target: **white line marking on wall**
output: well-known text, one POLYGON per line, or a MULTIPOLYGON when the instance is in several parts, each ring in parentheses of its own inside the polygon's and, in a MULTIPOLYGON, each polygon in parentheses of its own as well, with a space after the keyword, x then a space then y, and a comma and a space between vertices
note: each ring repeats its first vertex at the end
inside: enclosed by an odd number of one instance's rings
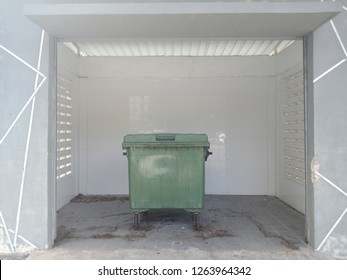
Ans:
MULTIPOLYGON (((27 240, 27 239, 22 236, 18 234, 18 238, 20 239, 35 249, 38 249, 38 247, 31 242, 27 240)), ((14 230, 13 230, 9 228, 8 227, 8 232, 12 233, 13 234, 14 234, 14 230)), ((4 227, 3 224, 0 224, 0 227, 4 227)))
POLYGON ((342 7, 343 9, 347 11, 347 7, 343 6, 342 7))
MULTIPOLYGON (((39 56, 37 66, 37 68, 40 72, 41 62, 43 46, 45 32, 46 31, 42 30, 40 42, 39 56)), ((38 84, 38 79, 39 77, 38 72, 35 79, 34 91, 37 88, 38 84)))
MULTIPOLYGON (((329 231, 328 233, 316 250, 319 251, 334 230, 340 222, 347 211, 347 207, 344 211, 332 227, 329 231)), ((347 193, 344 191, 330 180, 316 170, 313 170, 313 172, 325 181, 330 185, 341 193, 346 197, 347 197, 347 193)))
POLYGON ((347 197, 347 193, 345 192, 330 180, 323 175, 317 171, 314 171, 315 175, 316 174, 325 181, 341 193, 346 197, 347 197))
POLYGON ((342 41, 340 36, 336 28, 334 22, 333 24, 333 20, 330 20, 331 25, 339 42, 344 53, 347 58, 347 52, 342 41))
POLYGON ((337 220, 325 237, 317 248, 316 250, 319 251, 325 243, 327 239, 328 239, 331 234, 335 229, 342 219, 347 212, 347 207, 337 220))
MULTIPOLYGON (((21 62, 34 71, 39 75, 43 77, 43 78, 40 83, 36 88, 19 113, 6 132, 0 141, 0 145, 3 143, 6 138, 17 122, 20 117, 31 101, 35 96, 43 84, 46 79, 46 76, 39 71, 21 58, 6 48, 2 45, 0 45, 1 50, 2 49, 21 62)), ((38 80, 38 76, 36 76, 36 80, 38 80)))
POLYGON ((13 246, 12 242, 9 235, 8 229, 6 225, 5 220, 4 220, 2 212, 0 210, 0 216, 3 227, 4 228, 7 239, 12 253, 14 253, 15 252, 13 246))
MULTIPOLYGON (((32 129, 33 117, 35 106, 35 96, 34 96, 32 101, 32 105, 30 117, 29 122, 29 127, 28 131, 25 151, 23 167, 22 174, 22 178, 21 182, 19 199, 17 212, 16 223, 14 239, 13 243, 15 248, 17 247, 17 242, 19 226, 22 204, 24 188, 25 181, 26 175, 27 164, 29 148, 30 148, 31 133, 32 129)), ((44 30, 42 30, 40 43, 39 54, 38 60, 37 69, 40 70, 43 45, 44 37, 44 30)), ((39 74, 37 72, 35 80, 34 89, 35 90, 36 90, 38 86, 38 78, 39 74)))
MULTIPOLYGON (((19 238, 26 243, 35 249, 38 249, 38 247, 31 242, 27 240, 27 239, 22 236, 18 234, 18 238, 19 238)), ((13 233, 14 233, 14 231, 10 229, 8 230, 13 233)))
POLYGON ((313 80, 313 83, 315 83, 325 76, 339 66, 347 60, 346 58, 342 60, 332 67, 319 76, 313 80))
POLYGON ((0 145, 2 144, 7 137, 10 132, 13 128, 25 110, 37 93, 45 81, 46 79, 46 77, 44 77, 41 81, 40 83, 30 97, 27 101, 26 103, 20 111, 19 113, 8 129, 4 135, 1 139, 0 141, 0 145))
POLYGON ((1 50, 2 49, 9 54, 18 60, 31 69, 41 76, 44 77, 46 76, 37 69, 32 66, 27 62, 23 59, 18 56, 6 48, 2 45, 0 45, 1 50))

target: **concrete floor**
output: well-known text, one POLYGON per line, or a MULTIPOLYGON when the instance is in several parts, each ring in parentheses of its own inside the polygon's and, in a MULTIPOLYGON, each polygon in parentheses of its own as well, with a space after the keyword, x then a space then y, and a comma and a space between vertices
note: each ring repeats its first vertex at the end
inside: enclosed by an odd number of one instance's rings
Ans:
POLYGON ((327 259, 332 258, 322 253, 314 252, 304 241, 304 216, 275 197, 261 196, 224 196, 206 195, 205 208, 202 215, 202 231, 195 231, 193 225, 192 214, 182 211, 150 211, 143 216, 138 231, 133 228, 133 218, 127 197, 103 196, 79 196, 60 210, 57 215, 58 223, 56 244, 52 249, 43 251, 35 251, 27 259, 327 259))

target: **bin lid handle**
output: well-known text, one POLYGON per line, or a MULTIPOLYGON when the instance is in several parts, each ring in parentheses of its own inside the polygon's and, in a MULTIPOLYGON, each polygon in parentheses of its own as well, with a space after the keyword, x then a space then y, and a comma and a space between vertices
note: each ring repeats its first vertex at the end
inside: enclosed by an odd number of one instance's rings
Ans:
POLYGON ((175 141, 175 135, 173 134, 160 134, 156 135, 156 141, 175 141))

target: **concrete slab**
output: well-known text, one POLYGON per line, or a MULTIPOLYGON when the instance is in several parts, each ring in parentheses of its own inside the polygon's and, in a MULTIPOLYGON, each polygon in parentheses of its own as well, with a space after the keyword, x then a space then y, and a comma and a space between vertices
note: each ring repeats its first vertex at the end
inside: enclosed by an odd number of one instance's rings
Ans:
POLYGON ((61 209, 58 213, 57 239, 54 248, 47 250, 33 252, 27 259, 332 259, 328 255, 314 251, 304 242, 304 216, 275 197, 263 196, 225 196, 207 195, 205 205, 205 210, 202 215, 202 231, 194 231, 192 214, 182 211, 172 211, 164 210, 150 211, 142 215, 139 230, 134 230, 133 225, 133 218, 127 197, 105 196, 79 196, 61 209))
POLYGON ((54 36, 60 38, 78 40, 90 38, 144 38, 173 37, 177 38, 184 37, 229 37, 258 38, 262 37, 273 38, 298 38, 314 30, 342 10, 341 5, 332 1, 318 2, 297 1, 281 3, 277 1, 217 1, 190 2, 180 1, 163 2, 155 1, 157 3, 107 3, 29 4, 23 6, 24 14, 54 36))

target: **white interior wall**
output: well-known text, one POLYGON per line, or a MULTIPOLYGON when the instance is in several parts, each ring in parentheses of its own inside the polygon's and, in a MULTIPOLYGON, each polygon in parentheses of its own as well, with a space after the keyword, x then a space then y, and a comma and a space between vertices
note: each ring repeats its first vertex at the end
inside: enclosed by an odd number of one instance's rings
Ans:
MULTIPOLYGON (((63 177, 57 179, 57 210, 70 201, 78 192, 77 184, 78 174, 77 150, 77 143, 78 129, 77 125, 78 107, 79 108, 77 95, 78 89, 78 80, 77 76, 78 70, 78 57, 69 49, 63 44, 58 44, 57 54, 57 88, 58 102, 64 102, 64 99, 60 99, 59 94, 73 98, 68 104, 72 105, 73 115, 72 113, 72 125, 66 125, 66 121, 71 118, 57 115, 57 119, 65 122, 63 125, 57 124, 57 130, 71 130, 72 132, 71 143, 62 143, 66 147, 71 147, 71 150, 67 151, 57 152, 57 167, 71 163, 72 164, 57 171, 58 177, 60 173, 63 177), (71 155, 71 158, 66 158, 66 155, 71 155), (60 155, 65 159, 59 160, 60 155)), ((58 139, 70 138, 66 133, 62 134, 58 133, 57 137, 58 139)), ((58 103, 57 109, 58 111, 66 112, 66 108, 61 108, 58 103)), ((58 150, 61 145, 58 144, 58 150)))
MULTIPOLYGON (((285 166, 284 139, 284 131, 285 127, 284 122, 284 98, 286 91, 285 79, 293 77, 299 83, 296 88, 295 83, 297 82, 293 82, 293 88, 290 93, 292 94, 296 94, 299 99, 303 100, 304 96, 303 85, 299 78, 300 75, 302 80, 303 70, 303 49, 301 40, 297 42, 276 56, 276 65, 278 76, 278 87, 277 112, 278 116, 277 121, 277 128, 278 148, 277 153, 278 157, 277 186, 277 196, 284 201, 299 211, 305 214, 305 184, 299 180, 291 178, 285 175, 285 166)), ((294 152, 291 154, 295 156, 303 157, 305 153, 298 154, 294 152)), ((300 121, 304 121, 303 115, 300 121)), ((295 128, 295 123, 293 127, 295 128)))
POLYGON ((206 192, 213 194, 260 194, 275 195, 301 212, 305 209, 305 186, 284 176, 283 129, 283 79, 294 73, 302 71, 302 43, 298 42, 275 57, 189 58, 102 58, 84 57, 78 58, 63 45, 59 44, 58 57, 58 74, 73 81, 76 95, 79 91, 79 97, 74 99, 74 116, 80 117, 75 123, 74 136, 79 147, 74 147, 74 171, 72 175, 58 181, 58 209, 78 193, 91 194, 128 194, 127 167, 127 160, 122 154, 121 145, 124 135, 128 133, 183 132, 208 133, 213 155, 206 164, 206 192))
POLYGON ((275 113, 275 87, 276 83, 275 72, 275 62, 273 57, 231 57, 227 58, 189 57, 172 58, 168 57, 153 57, 149 58, 81 57, 79 62, 80 90, 79 148, 80 192, 86 194, 128 194, 127 158, 123 156, 121 147, 123 136, 129 133, 184 132, 197 133, 207 133, 213 154, 206 163, 206 194, 230 194, 275 195, 275 113))

